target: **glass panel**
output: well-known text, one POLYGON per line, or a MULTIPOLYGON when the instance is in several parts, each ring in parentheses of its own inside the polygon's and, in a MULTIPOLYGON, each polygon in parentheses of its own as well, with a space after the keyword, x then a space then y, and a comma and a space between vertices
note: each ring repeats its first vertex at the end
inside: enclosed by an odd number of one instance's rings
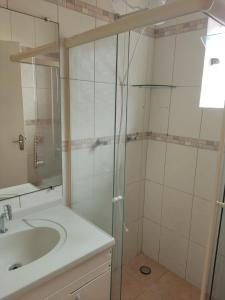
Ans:
MULTIPOLYGON (((224 209, 219 209, 217 213, 217 229, 215 237, 214 249, 214 253, 213 258, 211 264, 211 270, 209 278, 209 284, 207 294, 207 299, 214 300, 223 300, 225 297, 225 288, 224 284, 225 270, 225 222, 224 209)), ((221 178, 221 196, 222 202, 225 202, 225 165, 223 162, 223 170, 221 178)))
POLYGON ((126 146, 127 118, 128 85, 128 53, 129 33, 126 33, 118 35, 117 64, 117 81, 116 100, 115 137, 116 137, 115 141, 114 182, 114 199, 117 201, 114 203, 113 216, 113 235, 116 241, 116 246, 114 247, 113 256, 112 281, 112 288, 111 299, 116 300, 121 299, 122 268, 123 250, 123 240, 124 218, 125 183, 126 146))
POLYGON ((108 233, 112 235, 112 210, 113 188, 114 144, 115 111, 116 63, 116 55, 117 39, 115 36, 92 43, 85 44, 70 50, 70 72, 71 126, 72 152, 71 160, 72 168, 72 208, 77 212, 101 228, 108 233))
MULTIPOLYGON (((72 147, 71 158, 72 202, 71 204, 74 211, 95 224, 108 233, 114 236, 116 240, 116 246, 113 251, 112 294, 112 299, 120 300, 122 245, 123 203, 123 199, 113 205, 113 198, 119 196, 124 196, 125 156, 126 114, 126 92, 123 93, 123 101, 121 101, 121 88, 117 86, 117 80, 120 69, 120 59, 125 59, 118 56, 119 51, 124 57, 124 52, 122 40, 118 44, 118 36, 114 36, 93 42, 85 44, 69 50, 70 66, 70 114, 72 147)), ((124 90, 126 91, 126 84, 124 90)))

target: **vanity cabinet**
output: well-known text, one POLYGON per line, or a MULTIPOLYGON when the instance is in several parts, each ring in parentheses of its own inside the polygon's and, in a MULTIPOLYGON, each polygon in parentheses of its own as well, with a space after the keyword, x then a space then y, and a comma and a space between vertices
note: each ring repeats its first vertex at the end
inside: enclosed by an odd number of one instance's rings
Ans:
POLYGON ((93 280, 79 289, 71 293, 65 293, 67 292, 62 293, 60 292, 57 296, 56 294, 52 296, 47 298, 47 300, 57 300, 55 299, 67 300, 110 300, 110 271, 108 271, 94 280, 93 280))
POLYGON ((25 293, 25 292, 18 297, 13 297, 10 299, 27 300, 96 300, 110 300, 111 271, 111 250, 107 250, 87 260, 75 267, 73 267, 67 271, 57 275, 44 283, 40 284, 36 287, 25 293))

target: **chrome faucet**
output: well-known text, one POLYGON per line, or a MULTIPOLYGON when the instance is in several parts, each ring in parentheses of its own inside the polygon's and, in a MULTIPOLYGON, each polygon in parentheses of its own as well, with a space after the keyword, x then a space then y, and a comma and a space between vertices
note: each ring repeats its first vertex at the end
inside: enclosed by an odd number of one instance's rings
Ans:
POLYGON ((12 209, 11 205, 8 204, 3 206, 3 211, 4 212, 0 213, 0 233, 6 233, 8 230, 5 225, 7 220, 9 221, 12 220, 12 209))

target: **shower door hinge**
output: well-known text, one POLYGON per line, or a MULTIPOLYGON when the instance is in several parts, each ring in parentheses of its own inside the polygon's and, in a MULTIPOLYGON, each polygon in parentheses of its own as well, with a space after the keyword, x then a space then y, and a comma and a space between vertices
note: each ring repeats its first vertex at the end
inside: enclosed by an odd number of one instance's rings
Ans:
POLYGON ((120 194, 119 196, 113 198, 112 201, 114 203, 115 203, 119 202, 123 200, 123 198, 120 194))
POLYGON ((225 208, 225 203, 223 202, 217 201, 217 205, 221 206, 219 207, 225 208))

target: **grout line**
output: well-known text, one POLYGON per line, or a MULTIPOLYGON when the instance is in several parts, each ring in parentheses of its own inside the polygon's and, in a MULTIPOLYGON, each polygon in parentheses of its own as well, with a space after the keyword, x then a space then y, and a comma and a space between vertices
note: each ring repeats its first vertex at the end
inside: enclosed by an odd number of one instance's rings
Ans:
MULTIPOLYGON (((166 167, 167 155, 168 147, 168 143, 166 142, 165 156, 163 157, 165 158, 164 165, 163 176, 162 187, 161 202, 160 221, 160 226, 159 241, 158 260, 159 261, 160 261, 160 257, 162 238, 162 234, 163 224, 162 226, 163 218, 163 208, 164 204, 165 186, 166 167)), ((177 36, 177 34, 175 37, 175 41, 173 57, 173 65, 171 77, 171 81, 173 84, 174 76, 175 61, 176 55, 177 36)), ((171 111, 172 95, 173 91, 171 89, 170 92, 170 96, 168 113, 167 130, 166 132, 168 136, 169 129, 170 117, 171 111)))

